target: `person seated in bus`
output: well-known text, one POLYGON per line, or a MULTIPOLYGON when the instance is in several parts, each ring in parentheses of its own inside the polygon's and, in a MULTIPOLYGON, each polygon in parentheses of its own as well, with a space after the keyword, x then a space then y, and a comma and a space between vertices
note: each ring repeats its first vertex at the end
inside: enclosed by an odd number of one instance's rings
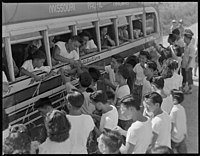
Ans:
POLYGON ((118 28, 119 36, 119 42, 121 45, 124 41, 125 42, 129 41, 129 35, 127 29, 127 25, 123 26, 118 28))
POLYGON ((56 37, 52 36, 50 37, 49 38, 49 44, 51 56, 52 66, 54 66, 58 64, 59 62, 60 61, 56 61, 53 57, 53 51, 55 47, 55 42, 54 44, 55 38, 56 37))
POLYGON ((104 27, 100 29, 100 33, 101 43, 101 48, 104 49, 109 49, 113 46, 115 46, 115 41, 111 39, 111 38, 108 33, 108 28, 106 27, 104 27))
POLYGON ((51 68, 50 66, 43 66, 44 63, 46 58, 44 52, 40 50, 38 50, 38 51, 33 54, 35 55, 32 55, 32 59, 25 61, 21 68, 21 75, 25 75, 30 76, 34 78, 34 80, 39 81, 43 79, 43 77, 38 76, 37 77, 36 72, 42 71, 46 72, 50 74, 51 68))
POLYGON ((83 31, 80 35, 82 40, 82 44, 80 48, 80 53, 87 54, 94 52, 98 51, 97 50, 97 47, 95 43, 94 42, 94 41, 91 37, 90 33, 87 31, 83 31))

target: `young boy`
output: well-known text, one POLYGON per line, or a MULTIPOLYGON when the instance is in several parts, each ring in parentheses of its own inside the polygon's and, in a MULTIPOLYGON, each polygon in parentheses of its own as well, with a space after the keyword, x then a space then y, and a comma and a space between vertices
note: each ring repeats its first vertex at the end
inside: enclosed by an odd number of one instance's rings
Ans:
POLYGON ((152 127, 151 120, 146 117, 143 116, 140 110, 140 103, 135 99, 131 96, 125 96, 121 101, 121 109, 124 115, 132 117, 133 122, 130 128, 126 131, 118 127, 115 129, 121 133, 121 135, 122 135, 126 137, 126 144, 120 148, 121 153, 126 154, 144 154, 149 146, 151 142, 152 136, 152 127))
POLYGON ((72 91, 67 94, 66 98, 68 102, 67 106, 69 110, 69 115, 66 115, 71 124, 71 128, 69 138, 70 142, 71 140, 72 147, 71 151, 72 150, 71 154, 88 154, 86 144, 87 146, 87 140, 91 131, 95 128, 95 125, 93 120, 91 116, 86 114, 82 114, 81 109, 81 108, 84 103, 84 96, 81 92, 77 91, 72 91))
POLYGON ((153 92, 148 94, 144 97, 144 101, 143 102, 148 114, 149 114, 153 113, 153 117, 154 116, 151 121, 152 123, 153 136, 150 148, 153 148, 159 146, 169 146, 167 147, 171 148, 171 140, 170 142, 171 136, 171 121, 170 117, 166 112, 162 111, 161 106, 163 100, 162 99, 161 95, 156 92, 153 92))
POLYGON ((98 145, 99 151, 103 154, 121 154, 119 150, 122 144, 122 137, 118 132, 114 131, 104 131, 97 140, 98 141, 98 145))
POLYGON ((113 129, 117 127, 118 121, 118 113, 116 107, 111 105, 109 105, 108 101, 107 103, 107 99, 105 94, 101 89, 90 94, 90 98, 93 103, 95 106, 96 110, 103 112, 101 117, 99 130, 102 132, 104 131, 104 128, 112 130, 113 129))
POLYGON ((184 98, 183 92, 174 89, 173 91, 172 89, 172 94, 174 105, 171 111, 170 116, 172 120, 172 126, 171 137, 171 141, 172 149, 177 151, 179 153, 187 153, 186 140, 187 130, 186 117, 186 113, 184 107, 180 104, 183 102, 184 98))

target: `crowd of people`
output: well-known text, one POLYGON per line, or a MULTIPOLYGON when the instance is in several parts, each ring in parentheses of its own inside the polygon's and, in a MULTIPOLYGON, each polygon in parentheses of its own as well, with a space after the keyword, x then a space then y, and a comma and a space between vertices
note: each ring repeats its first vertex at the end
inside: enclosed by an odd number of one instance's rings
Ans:
MULTIPOLYGON (((186 94, 192 94, 193 79, 192 71, 195 66, 195 60, 197 64, 195 45, 192 41, 194 33, 189 29, 184 30, 183 36, 178 28, 174 28, 168 38, 169 47, 165 47, 154 42, 153 47, 150 51, 140 51, 138 56, 132 55, 125 59, 118 54, 112 56, 110 65, 104 66, 84 65, 80 63, 77 53, 78 47, 84 53, 89 53, 98 49, 94 43, 89 34, 85 32, 81 34, 83 40, 83 44, 79 43, 79 38, 76 36, 71 37, 68 42, 57 42, 54 46, 53 56, 54 62, 65 62, 70 63, 69 69, 65 69, 61 68, 58 72, 61 76, 64 85, 66 90, 66 107, 62 110, 55 109, 48 97, 42 98, 35 102, 34 109, 39 111, 44 121, 41 125, 40 132, 36 136, 22 124, 14 125, 9 125, 9 119, 4 109, 3 112, 3 154, 90 154, 94 153, 111 154, 131 154, 158 153, 162 154, 167 153, 187 153, 186 141, 187 135, 186 113, 182 103, 186 94), (73 74, 78 75, 78 87, 73 85, 70 80, 73 74), (102 69, 105 73, 101 74, 102 69)), ((39 48, 24 62, 19 73, 33 77, 37 81, 43 79, 32 72, 42 70, 49 73, 47 76, 54 74, 48 66, 43 66, 46 60, 45 54, 39 48)), ((116 44, 107 34, 107 29, 103 28, 101 31, 102 48, 109 48, 116 44)), ((5 75, 4 74, 3 85, 3 92, 7 92, 9 88, 5 75)), ((121 40, 125 39, 122 36, 121 40)))

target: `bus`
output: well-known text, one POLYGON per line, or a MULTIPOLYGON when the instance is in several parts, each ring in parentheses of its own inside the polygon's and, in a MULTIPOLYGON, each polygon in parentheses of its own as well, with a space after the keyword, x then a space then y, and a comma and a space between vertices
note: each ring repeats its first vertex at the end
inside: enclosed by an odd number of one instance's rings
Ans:
MULTIPOLYGON (((55 75, 42 82, 34 82, 30 76, 20 76, 15 73, 15 66, 19 69, 23 62, 24 48, 31 42, 35 40, 41 40, 44 47, 47 58, 47 64, 52 67, 53 71, 57 72, 60 68, 70 66, 66 63, 62 63, 55 65, 52 64, 49 40, 52 36, 57 39, 57 41, 61 40, 66 42, 71 35, 77 35, 82 31, 86 30, 91 33, 98 50, 95 52, 81 56, 81 62, 86 65, 109 65, 112 55, 119 54, 125 58, 131 55, 137 54, 140 50, 147 50, 151 47, 153 40, 160 44, 162 41, 162 33, 159 16, 158 4, 154 2, 81 2, 77 3, 2 3, 2 61, 5 68, 4 70, 8 79, 10 88, 9 92, 3 95, 3 109, 5 109, 9 116, 10 123, 11 125, 21 123, 25 124, 27 126, 37 125, 41 123, 41 117, 38 111, 34 109, 33 105, 39 98, 48 97, 51 99, 53 107, 59 109, 63 109, 65 102, 65 87, 62 83, 60 74, 55 75), (111 37, 115 41, 116 45, 110 49, 101 49, 100 29, 103 27, 107 27, 111 37), (118 28, 122 27, 127 25, 129 37, 128 41, 121 43, 119 41, 119 35, 118 28), (135 35, 137 31, 139 31, 140 35, 135 35)), ((77 86, 77 80, 73 79, 72 83, 77 86)), ((39 72, 38 75, 44 75, 44 72, 39 72)))

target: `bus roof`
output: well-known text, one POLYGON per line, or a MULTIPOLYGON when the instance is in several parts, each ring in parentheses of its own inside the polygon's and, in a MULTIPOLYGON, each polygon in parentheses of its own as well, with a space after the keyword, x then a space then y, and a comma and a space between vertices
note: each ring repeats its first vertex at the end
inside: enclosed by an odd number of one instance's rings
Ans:
POLYGON ((118 10, 136 8, 151 5, 156 2, 80 2, 78 3, 2 3, 2 25, 7 25, 17 23, 33 21, 64 17, 82 15, 86 14, 102 12, 118 10))

